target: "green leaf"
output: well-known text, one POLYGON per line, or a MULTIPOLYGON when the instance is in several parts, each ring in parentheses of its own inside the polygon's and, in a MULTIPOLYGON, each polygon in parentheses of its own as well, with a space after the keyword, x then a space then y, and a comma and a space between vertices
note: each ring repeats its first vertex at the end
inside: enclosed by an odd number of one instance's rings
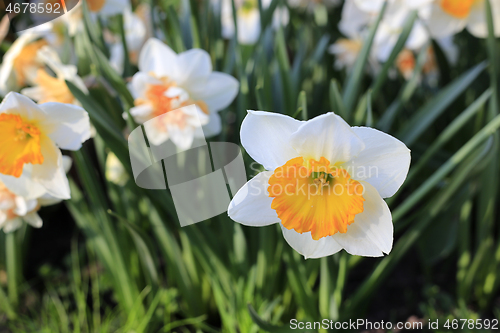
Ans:
POLYGON ((437 96, 423 106, 400 130, 398 135, 406 145, 411 146, 416 140, 446 109, 453 102, 461 95, 466 88, 470 86, 486 67, 486 63, 482 62, 466 72, 453 82, 439 92, 437 96))
POLYGON ((334 79, 333 78, 330 82, 329 91, 329 95, 330 107, 331 111, 339 115, 345 120, 347 121, 349 118, 349 114, 347 114, 342 98, 340 92, 338 81, 334 79))
POLYGON ((120 14, 118 17, 119 26, 121 39, 124 55, 124 64, 123 73, 122 73, 124 77, 128 77, 133 75, 133 73, 129 56, 129 52, 125 33, 124 21, 123 14, 120 14))
MULTIPOLYGON (((418 15, 417 11, 412 11, 406 21, 404 25, 401 33, 396 43, 393 48, 389 57, 385 62, 381 70, 377 75, 372 87, 373 94, 376 98, 380 91, 387 79, 389 75, 389 70, 390 70, 401 51, 404 47, 409 36, 413 28, 416 19, 418 15)), ((427 52, 427 48, 428 47, 424 46, 424 51, 427 52)))
POLYGON ((422 70, 428 58, 427 44, 425 45, 420 52, 417 58, 417 63, 412 73, 411 77, 404 85, 399 92, 397 97, 389 107, 383 114, 376 127, 383 131, 388 132, 397 116, 402 109, 405 104, 407 104, 420 84, 422 70))
POLYGON ((155 285, 153 286, 158 287, 158 273, 156 269, 157 263, 154 259, 152 254, 154 251, 151 247, 151 242, 150 237, 146 234, 139 228, 122 217, 110 210, 107 210, 109 214, 115 217, 126 226, 126 227, 133 239, 140 258, 145 270, 150 278, 150 281, 155 285))
POLYGON ((298 98, 297 105, 297 110, 293 116, 291 117, 296 118, 300 113, 302 121, 303 120, 308 120, 307 103, 306 91, 301 91, 298 98))
POLYGON ((83 107, 89 114, 91 120, 96 129, 97 133, 103 138, 107 146, 113 151, 130 175, 132 174, 130 162, 130 158, 126 141, 118 127, 114 123, 111 118, 101 106, 91 97, 82 92, 80 89, 70 82, 66 81, 68 87, 75 98, 81 103, 83 107))
POLYGON ((454 167, 458 165, 470 154, 485 140, 500 128, 500 115, 498 115, 477 133, 435 172, 420 185, 397 209, 393 211, 393 220, 396 221, 406 214, 406 213, 418 203, 443 179, 454 167))
MULTIPOLYGON (((255 324, 256 324, 260 327, 259 328, 267 332, 274 333, 289 333, 292 329, 288 326, 275 326, 270 324, 266 322, 262 319, 260 317, 251 304, 248 304, 247 306, 250 315, 255 324)), ((293 332, 316 332, 316 330, 304 329, 300 329, 296 328, 298 329, 293 329, 293 332)))
POLYGON ((393 202, 402 192, 401 190, 408 185, 413 183, 412 180, 427 166, 430 159, 438 153, 440 149, 454 137, 465 125, 469 123, 473 116, 477 114, 481 110, 482 110, 485 104, 491 96, 492 92, 489 88, 465 110, 449 124, 425 151, 423 155, 418 160, 415 165, 411 168, 407 178, 396 194, 390 198, 390 202, 393 202))
POLYGON ((497 39, 495 35, 495 24, 500 24, 500 22, 494 22, 493 17, 492 9, 490 0, 485 0, 485 6, 488 31, 487 46, 490 65, 491 85, 494 92, 493 98, 490 105, 489 119, 493 118, 499 111, 498 111, 500 100, 500 88, 499 84, 500 74, 500 67, 498 64, 498 54, 497 39))
POLYGON ((126 110, 134 106, 134 100, 127 87, 123 79, 110 64, 108 58, 98 49, 94 49, 98 63, 98 67, 101 73, 111 85, 118 93, 122 99, 125 104, 126 110))

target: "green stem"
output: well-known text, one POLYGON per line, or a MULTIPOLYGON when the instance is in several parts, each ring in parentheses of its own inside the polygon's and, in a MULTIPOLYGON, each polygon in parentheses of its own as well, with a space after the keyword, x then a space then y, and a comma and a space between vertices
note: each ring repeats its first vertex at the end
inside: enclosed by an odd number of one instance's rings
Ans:
POLYGON ((18 303, 18 278, 17 255, 17 251, 16 236, 15 232, 11 232, 6 234, 6 262, 8 282, 8 295, 10 302, 12 306, 16 306, 18 303))

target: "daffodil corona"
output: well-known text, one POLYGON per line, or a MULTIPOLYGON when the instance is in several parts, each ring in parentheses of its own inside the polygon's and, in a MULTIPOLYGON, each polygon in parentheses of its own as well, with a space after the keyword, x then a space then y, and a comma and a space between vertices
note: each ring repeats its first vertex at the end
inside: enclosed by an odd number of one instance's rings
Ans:
POLYGON ((405 179, 410 165, 410 151, 403 143, 392 137, 375 129, 363 127, 351 127, 337 115, 329 113, 304 122, 280 114, 250 110, 241 127, 241 142, 248 153, 267 170, 260 173, 239 190, 229 206, 228 213, 234 221, 251 226, 263 226, 280 222, 285 239, 292 247, 307 258, 315 258, 330 255, 344 249, 351 254, 366 256, 380 256, 391 251, 393 238, 393 228, 391 214, 383 198, 393 196, 405 179))

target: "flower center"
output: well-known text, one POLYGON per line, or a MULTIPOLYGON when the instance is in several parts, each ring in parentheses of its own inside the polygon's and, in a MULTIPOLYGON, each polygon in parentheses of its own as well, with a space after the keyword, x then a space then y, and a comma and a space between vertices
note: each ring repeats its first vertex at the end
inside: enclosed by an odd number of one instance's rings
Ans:
POLYGON ((32 66, 40 67, 37 62, 37 51, 47 44, 46 40, 42 40, 36 41, 29 44, 24 47, 13 61, 13 67, 15 71, 17 78, 18 84, 22 86, 26 85, 26 72, 29 71, 32 66))
POLYGON ((44 160, 41 150, 40 140, 41 132, 37 127, 30 123, 24 121, 19 115, 2 113, 0 116, 0 173, 16 177, 20 177, 22 173, 24 164, 28 163, 35 164, 42 164, 44 160))
POLYGON ((184 128, 187 124, 188 117, 182 112, 169 113, 172 111, 188 105, 196 104, 205 114, 209 114, 208 106, 202 100, 196 101, 190 99, 188 94, 184 89, 177 87, 175 83, 164 77, 162 84, 153 84, 149 85, 144 98, 139 98, 135 100, 135 105, 150 104, 153 109, 151 116, 153 118, 165 114, 169 114, 166 116, 161 118, 163 125, 170 124, 176 124, 180 129, 184 128))
POLYGON ((310 159, 306 162, 302 156, 290 160, 284 165, 275 169, 274 174, 270 177, 268 190, 269 196, 274 198, 271 206, 277 213, 284 227, 288 229, 294 229, 297 233, 311 232, 311 236, 315 240, 332 235, 338 232, 343 233, 347 232, 347 226, 354 222, 355 215, 363 212, 363 204, 365 200, 362 195, 364 190, 362 185, 353 179, 345 169, 331 164, 324 156, 318 161, 310 159))
POLYGON ((71 104, 74 102, 74 98, 67 86, 64 80, 53 77, 49 75, 46 71, 40 69, 37 71, 37 75, 34 81, 37 85, 41 87, 43 91, 43 97, 37 102, 41 103, 52 102, 57 102, 71 104))
POLYGON ((93 12, 97 12, 101 10, 105 4, 106 0, 87 0, 87 3, 89 7, 89 10, 93 12))
POLYGON ((443 11, 454 17, 461 19, 468 17, 470 13, 472 7, 477 0, 440 0, 440 6, 442 7, 443 11))

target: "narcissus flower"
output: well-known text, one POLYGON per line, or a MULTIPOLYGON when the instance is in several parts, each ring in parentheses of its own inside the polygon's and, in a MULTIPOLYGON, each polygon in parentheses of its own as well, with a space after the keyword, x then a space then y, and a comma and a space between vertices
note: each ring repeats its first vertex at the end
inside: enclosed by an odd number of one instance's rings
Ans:
MULTIPOLYGON (((372 52, 379 61, 384 62, 387 60, 402 31, 406 21, 411 13, 412 8, 407 5, 404 0, 389 0, 384 16, 381 21, 375 36, 372 52)), ((346 0, 342 12, 342 17, 339 26, 340 31, 346 36, 350 38, 364 38, 368 35, 368 31, 370 27, 375 21, 383 7, 384 1, 376 0, 346 0)), ((406 48, 413 50, 418 50, 430 39, 421 21, 417 20, 406 42, 406 48)))
POLYGON ((64 170, 63 159, 60 149, 78 150, 81 146, 90 136, 90 124, 87 112, 80 107, 74 105, 58 103, 46 103, 38 105, 28 98, 20 94, 12 92, 8 94, 0 105, 0 180, 10 189, 27 200, 34 199, 46 193, 60 199, 70 199, 70 191, 68 181, 64 170))
POLYGON ((199 49, 193 49, 177 54, 166 45, 157 39, 151 38, 144 46, 139 57, 139 72, 134 75, 130 84, 129 88, 135 100, 135 107, 131 108, 130 113, 139 124, 155 118, 154 125, 148 128, 148 138, 152 144, 158 145, 170 139, 174 144, 183 149, 189 149, 192 143, 195 133, 200 133, 193 126, 203 125, 203 131, 206 137, 218 134, 221 129, 221 120, 218 112, 229 106, 236 96, 239 89, 239 84, 237 80, 228 74, 212 71, 212 65, 210 57, 206 51, 199 49), (196 105, 195 114, 190 113, 194 108, 182 108, 192 104, 196 105), (169 112, 181 108, 183 112, 169 112), (165 114, 165 117, 157 117, 165 114))
POLYGON ((383 198, 391 197, 399 188, 407 176, 410 162, 410 151, 403 143, 389 135, 374 129, 365 127, 351 127, 340 117, 332 113, 325 114, 305 122, 280 114, 250 110, 241 127, 241 142, 250 156, 267 170, 258 174, 239 190, 230 204, 228 214, 235 221, 248 226, 265 226, 279 222, 285 238, 292 247, 307 258, 316 258, 330 255, 344 249, 350 254, 365 256, 380 256, 391 251, 393 239, 393 227, 391 213, 383 198))

